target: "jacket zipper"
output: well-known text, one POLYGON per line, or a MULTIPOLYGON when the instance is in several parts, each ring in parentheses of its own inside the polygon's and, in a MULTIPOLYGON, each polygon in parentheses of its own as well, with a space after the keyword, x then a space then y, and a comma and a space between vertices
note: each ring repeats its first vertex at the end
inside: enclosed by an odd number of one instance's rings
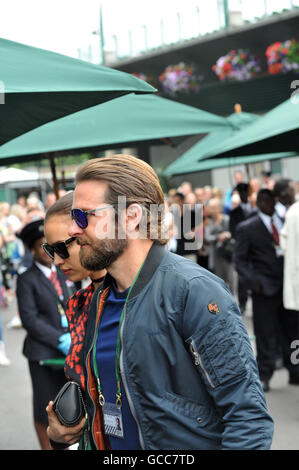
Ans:
MULTIPOLYGON (((88 393, 90 399, 93 405, 93 414, 91 426, 91 432, 94 443, 97 448, 93 429, 94 427, 94 422, 96 411, 96 406, 89 392, 89 377, 88 362, 88 358, 90 354, 94 344, 96 335, 97 329, 98 311, 97 313, 96 321, 95 325, 94 334, 90 349, 89 350, 87 355, 86 356, 86 360, 85 364, 87 372, 87 384, 86 389, 88 393)), ((88 422, 88 429, 90 429, 89 423, 89 419, 88 422)), ((103 291, 100 291, 99 294, 102 294, 103 291)))
POLYGON ((214 390, 215 386, 212 381, 207 371, 203 365, 200 355, 196 349, 194 343, 193 339, 190 344, 190 348, 191 352, 194 357, 194 359, 195 365, 200 367, 204 373, 209 384, 214 390))
MULTIPOLYGON (((123 348, 121 349, 120 358, 120 369, 121 375, 129 405, 132 415, 135 421, 137 426, 140 445, 142 449, 143 451, 144 449, 144 443, 142 435, 140 426, 137 419, 136 414, 132 400, 129 391, 124 371, 123 352, 123 348)), ((123 332, 125 320, 126 312, 126 303, 124 306, 124 311, 123 322, 122 322, 120 334, 121 342, 123 345, 123 332)))

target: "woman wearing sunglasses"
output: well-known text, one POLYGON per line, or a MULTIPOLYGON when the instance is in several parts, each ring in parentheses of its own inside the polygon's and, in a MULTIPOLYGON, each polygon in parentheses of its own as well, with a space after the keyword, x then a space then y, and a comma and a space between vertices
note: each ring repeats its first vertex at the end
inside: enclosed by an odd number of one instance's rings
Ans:
MULTIPOLYGON (((72 221, 70 215, 73 199, 73 190, 54 203, 48 210, 46 214, 44 229, 46 241, 42 246, 44 250, 53 261, 56 266, 73 282, 78 282, 90 277, 91 281, 88 286, 78 291, 70 298, 65 312, 68 321, 71 343, 66 357, 64 370, 67 379, 77 382, 84 392, 85 386, 81 358, 86 323, 88 316, 89 306, 94 293, 102 281, 106 273, 106 270, 91 272, 84 269, 80 263, 79 253, 80 247, 77 243, 75 237, 70 237, 68 234, 69 227, 72 221)), ((58 433, 63 433, 65 429, 59 422, 52 408, 52 403, 50 402, 47 408, 49 423, 52 429, 56 429, 58 433)), ((53 448, 58 448, 57 444, 52 442, 53 448)))
POLYGON ((80 364, 80 354, 82 349, 89 304, 95 291, 103 279, 106 273, 106 270, 91 272, 82 267, 79 256, 80 247, 77 243, 75 237, 69 237, 68 232, 71 221, 70 212, 72 207, 73 197, 73 191, 70 191, 50 207, 46 213, 44 229, 46 241, 42 246, 44 250, 53 261, 56 266, 73 282, 78 282, 90 277, 91 281, 87 287, 78 291, 69 299, 66 312, 72 342, 65 362, 65 373, 68 379, 76 381, 84 390, 84 378, 80 364))

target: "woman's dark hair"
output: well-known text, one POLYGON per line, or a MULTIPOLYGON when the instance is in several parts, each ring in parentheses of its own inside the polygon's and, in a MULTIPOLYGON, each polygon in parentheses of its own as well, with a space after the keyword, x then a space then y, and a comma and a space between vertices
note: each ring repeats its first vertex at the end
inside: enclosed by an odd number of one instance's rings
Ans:
POLYGON ((45 222, 51 217, 55 215, 70 215, 70 211, 72 207, 73 201, 73 191, 70 191, 67 193, 59 199, 51 206, 49 208, 46 213, 45 220, 45 222))

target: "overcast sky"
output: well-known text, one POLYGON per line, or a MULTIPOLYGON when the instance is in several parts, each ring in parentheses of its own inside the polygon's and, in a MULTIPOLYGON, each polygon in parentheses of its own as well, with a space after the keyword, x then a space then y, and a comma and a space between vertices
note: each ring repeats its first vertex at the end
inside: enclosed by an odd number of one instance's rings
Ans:
MULTIPOLYGON (((118 34, 118 47, 127 46, 129 29, 133 30, 136 44, 144 39, 144 32, 141 25, 146 24, 149 41, 159 43, 161 34, 160 27, 161 18, 165 20, 165 34, 172 35, 173 39, 177 39, 177 12, 181 12, 182 33, 185 38, 188 31, 195 30, 199 27, 196 23, 195 6, 201 3, 203 27, 211 30, 216 29, 218 19, 217 0, 210 0, 201 2, 195 0, 74 0, 0 0, 0 36, 4 38, 72 56, 78 57, 78 48, 86 52, 90 44, 92 49, 94 62, 98 59, 99 49, 99 37, 92 34, 93 30, 99 30, 99 6, 102 2, 104 26, 106 41, 106 49, 113 48, 112 34, 118 34)), ((265 0, 243 0, 247 16, 253 12, 257 15, 262 13, 265 4, 265 0)), ((267 0, 268 10, 273 10, 290 7, 290 0, 267 0)), ((231 4, 239 5, 239 0, 230 0, 231 4)), ((294 4, 299 4, 299 0, 295 0, 294 4)))

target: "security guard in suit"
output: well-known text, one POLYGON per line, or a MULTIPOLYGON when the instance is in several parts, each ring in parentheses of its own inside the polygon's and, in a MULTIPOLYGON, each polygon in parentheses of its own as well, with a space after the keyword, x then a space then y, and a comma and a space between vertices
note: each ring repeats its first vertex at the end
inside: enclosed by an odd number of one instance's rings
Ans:
POLYGON ((33 402, 34 422, 39 441, 42 449, 52 449, 46 431, 48 423, 46 407, 50 400, 55 396, 66 381, 63 369, 55 369, 44 365, 40 365, 40 361, 53 358, 61 358, 66 356, 70 343, 70 335, 65 315, 65 310, 68 298, 76 291, 74 284, 55 268, 50 257, 45 253, 41 245, 45 241, 43 228, 44 220, 40 219, 26 225, 19 236, 27 247, 31 250, 33 259, 32 265, 17 278, 17 301, 22 324, 27 333, 23 348, 23 353, 28 360, 33 390, 33 402))

